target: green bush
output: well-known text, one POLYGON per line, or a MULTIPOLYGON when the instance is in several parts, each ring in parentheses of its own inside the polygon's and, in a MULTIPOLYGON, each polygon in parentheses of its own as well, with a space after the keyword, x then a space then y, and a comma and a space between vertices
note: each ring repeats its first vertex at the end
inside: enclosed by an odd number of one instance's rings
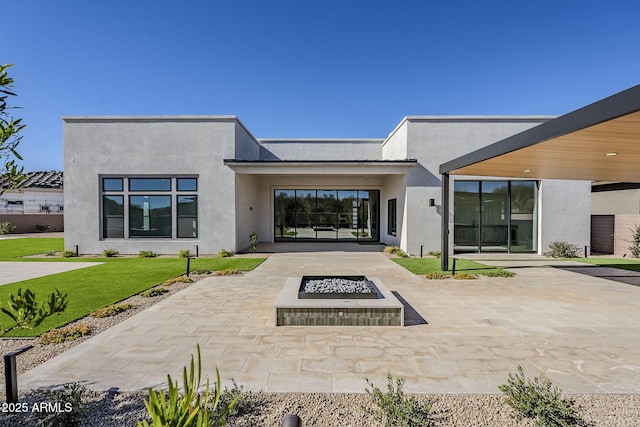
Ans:
POLYGON ((579 249, 577 245, 571 244, 566 242, 554 241, 549 246, 549 251, 544 255, 556 258, 575 258, 579 257, 579 249))
POLYGON ((499 277, 506 278, 513 277, 517 274, 506 270, 499 269, 480 273, 488 277, 499 277))
POLYGON ((114 304, 101 308, 90 313, 89 316, 97 318, 111 317, 128 310, 134 308, 133 304, 124 303, 120 304, 114 304))
POLYGON ((138 254, 138 257, 141 258, 150 258, 157 257, 157 254, 150 250, 140 250, 138 254))
POLYGON ((74 427, 80 425, 80 416, 86 405, 83 401, 83 395, 87 394, 89 388, 77 382, 64 384, 63 390, 49 390, 45 391, 46 396, 61 410, 55 411, 47 411, 37 412, 40 421, 39 425, 55 427, 74 427))
POLYGON ((66 250, 64 252, 63 250, 62 256, 65 258, 69 258, 78 256, 74 250, 66 250))
POLYGON ((433 271, 425 274, 425 278, 432 280, 438 280, 447 279, 451 277, 451 276, 437 271, 433 271))
POLYGON ((632 234, 632 238, 630 241, 631 245, 627 248, 630 250, 632 257, 636 258, 640 258, 640 225, 636 225, 635 228, 631 229, 632 234))
POLYGON ((203 269, 199 270, 195 270, 191 271, 190 275, 207 275, 212 273, 212 271, 210 270, 203 269))
POLYGON ((537 427, 565 427, 578 425, 581 421, 580 417, 572 407, 571 402, 561 397, 561 390, 557 387, 552 387, 551 381, 545 380, 539 381, 537 377, 532 381, 525 376, 522 367, 517 366, 518 374, 509 373, 507 383, 497 387, 506 395, 506 403, 514 410, 516 419, 533 418, 537 427))
POLYGON ((38 232, 44 232, 49 230, 50 229, 50 225, 49 224, 43 225, 45 224, 36 224, 35 227, 38 232))
POLYGON ((148 298, 162 295, 165 293, 169 292, 169 290, 163 287, 156 286, 156 287, 151 288, 139 294, 143 297, 147 297, 148 298))
POLYGON ((49 294, 47 302, 39 306, 34 292, 29 289, 25 289, 24 294, 20 287, 15 295, 10 294, 8 307, 2 307, 0 311, 11 318, 14 324, 6 328, 0 328, 0 337, 13 329, 32 329, 41 324, 44 319, 50 316, 64 312, 67 306, 67 300, 68 294, 64 294, 56 288, 55 291, 49 294))
POLYGON ((233 386, 230 390, 226 386, 220 394, 219 402, 217 406, 212 405, 213 396, 208 403, 207 401, 207 409, 210 414, 210 418, 215 419, 223 419, 225 423, 229 421, 229 418, 242 416, 253 412, 257 407, 257 402, 252 399, 252 395, 249 393, 243 393, 243 387, 236 384, 235 380, 232 380, 233 386))
POLYGON ((441 257, 441 251, 431 251, 427 254, 434 257, 439 258, 441 257))
POLYGON ((211 396, 208 378, 206 382, 204 397, 199 394, 199 390, 201 382, 201 370, 202 364, 199 344, 197 350, 197 372, 194 363, 193 354, 188 372, 186 365, 183 369, 183 387, 179 388, 177 381, 173 381, 170 375, 167 376, 168 391, 155 391, 151 388, 148 389, 148 398, 144 402, 151 420, 151 424, 146 420, 138 422, 138 427, 186 427, 190 426, 203 427, 222 425, 224 426, 227 415, 235 405, 236 401, 234 400, 227 404, 221 402, 221 382, 219 372, 216 367, 216 374, 217 380, 211 396), (211 415, 216 414, 217 418, 211 415))
POLYGON ((91 328, 87 325, 83 323, 78 323, 80 324, 66 326, 61 328, 54 329, 41 335, 39 341, 42 345, 57 344, 74 340, 81 337, 86 336, 91 334, 91 328))
POLYGON ((119 253, 119 252, 113 249, 105 249, 102 254, 103 254, 104 257, 114 257, 118 255, 119 253))
POLYGON ((1 222, 0 225, 0 235, 8 234, 11 233, 16 230, 17 227, 8 222, 1 222))
POLYGON ((258 236, 256 232, 254 231, 250 234, 249 238, 250 242, 250 249, 253 254, 254 252, 255 254, 258 241, 258 236))
POLYGON ((222 249, 218 252, 217 257, 223 257, 221 258, 227 257, 231 257, 235 254, 234 253, 233 251, 227 251, 226 249, 222 249))
POLYGON ((409 256, 402 249, 396 246, 386 246, 384 250, 385 253, 395 255, 403 258, 407 258, 409 256))
POLYGON ((190 250, 186 249, 183 249, 179 251, 178 256, 181 258, 188 258, 190 255, 190 250))
POLYGON ((399 376, 395 381, 391 374, 387 373, 387 391, 385 394, 367 378, 365 379, 369 387, 365 389, 366 393, 371 397, 372 401, 376 408, 368 407, 370 406, 362 407, 364 411, 372 415, 375 419, 386 427, 403 426, 425 426, 429 424, 428 413, 431 410, 430 405, 422 406, 412 397, 406 397, 403 392, 404 378, 399 376))

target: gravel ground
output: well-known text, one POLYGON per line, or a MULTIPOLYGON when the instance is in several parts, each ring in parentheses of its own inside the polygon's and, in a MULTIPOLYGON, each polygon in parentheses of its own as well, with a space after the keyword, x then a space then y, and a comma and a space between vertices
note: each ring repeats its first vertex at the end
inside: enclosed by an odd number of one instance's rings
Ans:
MULTIPOLYGON (((302 420, 304 426, 338 426, 367 427, 377 425, 375 420, 362 407, 372 404, 367 394, 320 394, 308 393, 292 394, 248 393, 247 397, 254 407, 249 413, 230 419, 228 425, 232 427, 280 426, 285 415, 295 412, 302 420)), ((417 401, 430 404, 429 425, 446 427, 455 426, 494 426, 498 427, 519 426, 529 427, 535 424, 529 420, 516 421, 501 395, 417 395, 417 401)), ((89 391, 83 397, 84 408, 81 413, 80 426, 135 426, 139 420, 146 419, 147 414, 143 401, 147 394, 139 393, 100 393, 89 391)), ((640 427, 640 395, 569 395, 586 426, 621 427, 640 427)), ((89 338, 85 337, 72 342, 45 346, 38 343, 36 339, 0 339, 0 353, 4 354, 26 344, 33 344, 34 348, 18 357, 18 373, 25 372, 89 338)), ((45 391, 31 391, 21 394, 19 404, 23 412, 10 413, 7 406, 0 402, 0 427, 27 426, 39 425, 43 414, 34 412, 34 404, 41 402, 52 403, 52 399, 45 391)), ((136 307, 112 317, 98 319, 89 317, 79 320, 89 325, 95 335, 190 285, 183 283, 176 283, 167 287, 171 292, 152 298, 135 296, 123 301, 136 307)), ((0 392, 0 399, 4 402, 4 387, 0 392)), ((0 366, 0 372, 4 377, 4 366, 0 366)), ((193 278, 198 280, 203 276, 193 278)))

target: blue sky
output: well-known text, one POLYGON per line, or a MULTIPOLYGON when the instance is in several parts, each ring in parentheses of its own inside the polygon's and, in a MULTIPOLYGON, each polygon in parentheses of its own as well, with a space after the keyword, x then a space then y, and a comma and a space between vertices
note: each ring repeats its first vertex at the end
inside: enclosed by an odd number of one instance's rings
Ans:
POLYGON ((2 2, 0 63, 15 63, 9 74, 15 79, 17 114, 27 125, 20 148, 26 170, 63 169, 62 116, 114 115, 237 115, 257 138, 338 137, 384 137, 407 115, 560 115, 640 83, 640 4, 636 1, 473 1, 247 0, 150 1, 22 0, 2 2))

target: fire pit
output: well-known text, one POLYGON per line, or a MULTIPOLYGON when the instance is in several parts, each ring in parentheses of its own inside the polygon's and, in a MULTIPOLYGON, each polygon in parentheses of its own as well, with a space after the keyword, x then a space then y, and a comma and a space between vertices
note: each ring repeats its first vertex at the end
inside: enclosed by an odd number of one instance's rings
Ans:
POLYGON ((374 284, 364 276, 303 276, 298 294, 298 299, 349 299, 353 298, 358 299, 377 299, 379 296, 378 291, 374 284))
POLYGON ((368 278, 364 276, 303 276, 288 278, 275 304, 275 321, 277 326, 404 326, 404 307, 386 287, 379 278, 368 278))

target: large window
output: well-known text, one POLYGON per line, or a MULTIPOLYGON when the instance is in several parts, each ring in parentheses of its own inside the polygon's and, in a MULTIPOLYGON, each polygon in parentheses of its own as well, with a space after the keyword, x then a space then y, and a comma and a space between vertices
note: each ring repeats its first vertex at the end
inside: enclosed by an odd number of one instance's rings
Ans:
POLYGON ((537 250, 537 181, 456 181, 454 185, 454 252, 533 252, 537 250))
POLYGON ((106 239, 115 238, 198 238, 198 228, 197 177, 104 177, 101 182, 102 196, 102 238, 106 239))
POLYGON ((375 190, 349 190, 283 189, 274 191, 274 233, 276 241, 315 241, 319 240, 336 241, 379 241, 378 225, 379 191, 375 190))

